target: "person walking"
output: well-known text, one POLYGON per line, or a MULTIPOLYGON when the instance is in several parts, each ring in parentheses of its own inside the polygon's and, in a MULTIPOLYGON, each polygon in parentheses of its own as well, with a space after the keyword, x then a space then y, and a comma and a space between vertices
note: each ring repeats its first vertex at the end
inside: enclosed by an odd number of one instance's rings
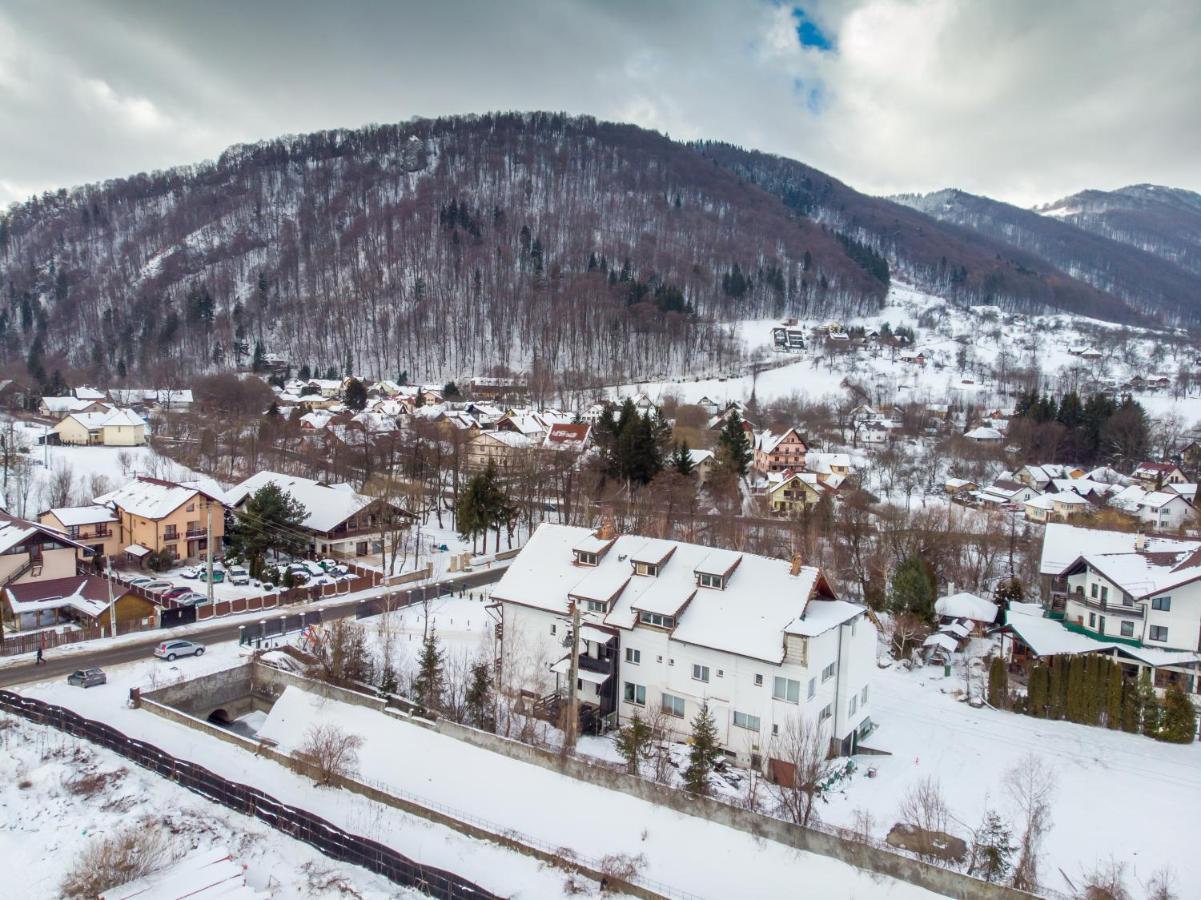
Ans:
POLYGON ((44 652, 43 647, 39 646, 36 652, 36 665, 41 665, 45 663, 44 656, 44 652))

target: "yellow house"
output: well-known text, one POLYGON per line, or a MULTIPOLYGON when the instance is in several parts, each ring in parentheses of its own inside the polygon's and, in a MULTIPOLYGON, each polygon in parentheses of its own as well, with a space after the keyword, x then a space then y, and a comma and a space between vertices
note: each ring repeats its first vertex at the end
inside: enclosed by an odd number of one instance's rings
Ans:
POLYGON ((800 515, 806 508, 816 505, 829 489, 821 483, 815 473, 804 472, 794 474, 768 486, 766 493, 771 514, 782 517, 791 517, 800 515))
POLYGON ((207 552, 207 536, 210 523, 214 550, 219 549, 224 532, 224 497, 216 490, 203 487, 197 482, 178 483, 144 476, 140 476, 122 488, 96 498, 94 503, 110 508, 116 517, 116 547, 129 561, 140 565, 150 553, 165 553, 174 558, 199 558, 207 552))
POLYGON ((95 559, 102 562, 106 558, 116 558, 121 550, 117 516, 109 507, 101 505, 57 508, 40 513, 39 520, 41 524, 66 533, 70 538, 87 547, 95 559))
POLYGON ((502 431, 482 431, 466 444, 467 453, 466 462, 468 471, 481 471, 487 468, 489 461, 493 462, 498 470, 503 472, 515 465, 521 454, 537 447, 537 443, 521 433, 502 431))
POLYGON ((58 435, 60 443, 72 445, 139 446, 146 444, 146 422, 129 409, 113 408, 101 411, 69 413, 51 429, 58 435))

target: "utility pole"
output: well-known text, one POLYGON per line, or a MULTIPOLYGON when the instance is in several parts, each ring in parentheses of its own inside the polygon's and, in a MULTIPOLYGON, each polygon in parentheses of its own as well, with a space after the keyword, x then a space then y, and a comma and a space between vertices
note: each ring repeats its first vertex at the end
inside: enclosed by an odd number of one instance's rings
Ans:
POLYGON ((574 751, 578 735, 578 694, 577 690, 580 619, 580 612, 578 602, 572 600, 572 633, 569 675, 569 700, 565 728, 564 749, 566 753, 574 751))
POLYGON ((110 629, 113 638, 117 638, 117 617, 113 593, 111 557, 106 556, 106 564, 107 568, 106 575, 108 593, 110 620, 110 629))
POLYGON ((212 530, 212 509, 210 501, 207 512, 206 536, 207 574, 207 597, 211 610, 213 601, 213 560, 212 545, 213 541, 212 530))

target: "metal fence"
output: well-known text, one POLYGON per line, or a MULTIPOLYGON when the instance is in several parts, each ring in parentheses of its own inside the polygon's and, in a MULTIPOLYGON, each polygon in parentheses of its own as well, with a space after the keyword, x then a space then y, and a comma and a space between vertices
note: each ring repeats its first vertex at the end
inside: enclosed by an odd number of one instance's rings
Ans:
POLYGON ((239 626, 240 643, 245 644, 260 643, 265 639, 278 637, 301 630, 310 625, 320 625, 324 619, 320 609, 293 614, 279 615, 243 626, 239 626))
POLYGON ((231 810, 253 817, 339 861, 362 867, 399 885, 417 890, 441 900, 500 900, 496 895, 453 873, 421 865, 390 848, 369 839, 349 833, 327 821, 304 810, 284 804, 260 790, 228 780, 195 763, 177 758, 146 742, 131 738, 106 724, 84 718, 70 710, 0 689, 0 709, 105 747, 149 770, 231 810))

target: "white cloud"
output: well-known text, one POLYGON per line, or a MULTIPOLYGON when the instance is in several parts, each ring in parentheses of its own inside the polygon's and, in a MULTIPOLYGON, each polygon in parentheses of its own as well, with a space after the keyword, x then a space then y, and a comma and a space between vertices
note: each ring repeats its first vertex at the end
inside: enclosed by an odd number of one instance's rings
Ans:
POLYGON ((102 115, 115 117, 121 125, 133 131, 155 131, 167 129, 172 125, 171 120, 159 111, 149 99, 142 97, 119 95, 104 79, 94 78, 84 78, 79 83, 79 96, 84 106, 98 112, 102 115))

